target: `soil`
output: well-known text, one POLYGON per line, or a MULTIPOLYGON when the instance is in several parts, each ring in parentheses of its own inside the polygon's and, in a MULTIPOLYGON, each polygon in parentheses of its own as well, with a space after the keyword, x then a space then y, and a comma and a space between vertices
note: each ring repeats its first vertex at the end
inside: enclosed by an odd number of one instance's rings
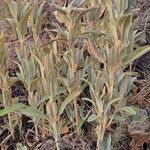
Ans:
MULTIPOLYGON (((133 13, 134 27, 138 32, 142 32, 141 36, 140 37, 137 41, 137 44, 141 46, 145 45, 149 45, 150 43, 150 1, 148 0, 134 0, 133 3, 133 8, 134 6, 133 13)), ((150 72, 150 52, 148 52, 148 53, 144 55, 139 59, 135 62, 135 67, 138 72, 139 72, 143 79, 146 76, 148 76, 150 72)))
MULTIPOLYGON (((137 127, 136 125, 131 128, 129 128, 130 121, 122 124, 122 136, 118 139, 117 146, 117 150, 150 150, 150 122, 146 122, 143 124, 141 124, 137 127), (137 133, 138 130, 142 131, 139 133, 137 133)), ((137 83, 138 87, 136 92, 139 93, 135 96, 128 102, 134 106, 138 106, 141 110, 141 115, 144 111, 150 117, 150 94, 147 88, 148 86, 146 80, 148 80, 150 76, 150 52, 149 52, 136 61, 135 60, 134 66, 135 70, 139 72, 140 77, 137 83), (145 88, 143 91, 143 87, 145 88)), ((15 137, 14 141, 11 138, 6 142, 8 147, 3 149, 11 150, 16 149, 16 144, 20 142, 24 145, 28 145, 28 149, 43 150, 52 150, 56 149, 54 141, 50 136, 35 143, 35 134, 31 131, 33 128, 33 123, 30 122, 30 118, 23 116, 22 120, 23 124, 22 126, 23 128, 21 137, 17 127, 16 126, 15 137)), ((150 0, 133 0, 133 15, 134 27, 138 32, 142 32, 142 36, 137 40, 137 44, 141 46, 150 44, 150 0)), ((80 137, 76 139, 69 137, 65 137, 60 140, 61 150, 84 150, 82 149, 91 150, 95 150, 95 141, 92 139, 84 137, 80 137)), ((9 26, 5 23, 0 22, 2 29, 7 27, 6 34, 7 32, 6 44, 8 52, 8 62, 7 67, 10 76, 16 76, 16 72, 19 72, 18 67, 10 60, 17 60, 17 58, 13 48, 15 43, 16 46, 18 43, 15 37, 9 35, 13 35, 9 26)), ((57 23, 58 23, 53 13, 53 9, 47 4, 46 4, 43 10, 47 12, 47 16, 45 22, 42 27, 41 40, 44 41, 47 37, 45 30, 45 28, 55 28, 57 23)), ((19 97, 20 101, 27 104, 27 92, 21 82, 17 82, 11 87, 12 91, 12 98, 19 97)), ((3 131, 0 129, 0 144, 9 134, 8 130, 3 131)), ((0 117, 0 127, 2 126, 6 124, 7 118, 3 117, 0 117)), ((57 0, 58 4, 63 5, 63 1, 59 1, 57 0)), ((112 125, 113 130, 117 129, 116 125, 112 125)), ((90 128, 90 124, 89 126, 84 128, 90 128)))

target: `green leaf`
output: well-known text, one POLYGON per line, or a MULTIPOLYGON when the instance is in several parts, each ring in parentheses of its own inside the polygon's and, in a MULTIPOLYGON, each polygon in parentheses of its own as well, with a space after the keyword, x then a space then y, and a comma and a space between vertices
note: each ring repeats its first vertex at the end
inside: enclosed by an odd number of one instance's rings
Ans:
POLYGON ((130 115, 136 115, 136 112, 133 108, 129 106, 125 106, 125 107, 120 108, 120 110, 125 112, 129 114, 130 115))
POLYGON ((100 149, 97 150, 111 150, 112 149, 111 142, 112 141, 111 134, 109 134, 108 137, 104 138, 102 142, 103 143, 99 143, 100 145, 100 149))
POLYGON ((12 29, 15 34, 17 33, 16 28, 16 23, 14 19, 12 18, 6 18, 6 22, 7 20, 11 26, 12 29))
POLYGON ((94 101, 91 99, 84 97, 86 98, 83 98, 81 99, 89 102, 93 104, 94 105, 95 105, 94 101))
POLYGON ((21 143, 17 143, 16 147, 17 149, 18 150, 27 150, 27 147, 22 145, 21 143))
POLYGON ((126 119, 122 116, 116 115, 115 117, 114 115, 114 120, 121 122, 121 121, 125 121, 126 119))
POLYGON ((77 91, 67 97, 65 100, 62 104, 59 110, 59 111, 60 116, 63 112, 66 106, 75 98, 80 95, 81 91, 77 91))
POLYGON ((36 33, 38 36, 41 29, 41 25, 43 22, 46 16, 46 13, 44 13, 44 14, 40 16, 37 23, 36 24, 36 33))
POLYGON ((37 89, 37 85, 39 80, 39 78, 36 78, 32 80, 31 81, 30 87, 31 86, 30 88, 32 92, 33 91, 37 89))
POLYGON ((80 129, 81 129, 82 125, 84 124, 86 120, 84 119, 80 119, 77 125, 77 128, 80 129))
POLYGON ((66 8, 64 7, 60 7, 60 6, 56 4, 52 4, 51 6, 55 8, 58 12, 66 16, 67 16, 66 8))
POLYGON ((91 122, 98 120, 100 118, 95 114, 91 114, 93 115, 89 116, 88 120, 86 121, 91 122))
POLYGON ((123 61, 125 66, 126 65, 127 65, 131 63, 135 60, 140 57, 146 53, 150 51, 150 46, 144 46, 139 48, 138 48, 132 52, 128 53, 125 57, 123 61))
POLYGON ((38 11, 37 16, 39 17, 42 13, 42 11, 46 1, 43 1, 40 5, 38 9, 38 11))
POLYGON ((14 104, 11 106, 5 108, 1 110, 0 111, 0 116, 3 116, 9 113, 10 113, 23 109, 25 106, 26 108, 26 105, 21 103, 17 103, 15 104, 14 104))
POLYGON ((68 7, 71 8, 76 7, 80 7, 84 2, 85 4, 86 0, 72 0, 68 7))
POLYGON ((45 118, 45 114, 44 116, 43 112, 39 111, 37 108, 33 107, 27 107, 24 109, 19 110, 24 114, 30 117, 41 118, 45 118))
POLYGON ((29 18, 29 16, 31 13, 32 9, 29 9, 21 20, 20 23, 21 30, 21 34, 24 35, 26 31, 27 27, 27 23, 29 18))
POLYGON ((67 90, 66 86, 62 86, 60 87, 59 87, 57 91, 57 95, 63 94, 63 93, 67 92, 67 90))
POLYGON ((109 134, 107 138, 106 145, 106 149, 104 150, 111 150, 111 134, 109 134))
POLYGON ((106 114, 108 110, 112 104, 116 102, 121 100, 122 98, 123 97, 119 97, 114 99, 113 99, 109 101, 106 107, 105 112, 106 114))

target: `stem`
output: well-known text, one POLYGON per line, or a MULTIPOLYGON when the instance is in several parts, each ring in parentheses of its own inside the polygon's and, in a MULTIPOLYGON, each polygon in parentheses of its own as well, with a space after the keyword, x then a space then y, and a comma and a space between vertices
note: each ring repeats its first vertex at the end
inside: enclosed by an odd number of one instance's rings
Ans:
POLYGON ((39 37, 36 35, 34 35, 35 48, 37 50, 35 52, 37 57, 38 55, 39 59, 40 57, 39 53, 40 55, 39 50, 39 37))
MULTIPOLYGON (((12 138, 14 139, 14 132, 11 120, 11 116, 8 112, 7 116, 8 114, 8 121, 9 129, 11 133, 12 138)), ((4 107, 7 108, 6 95, 8 94, 5 94, 5 91, 2 91, 2 96, 4 107)))
POLYGON ((100 144, 101 138, 100 139, 101 135, 101 122, 99 122, 98 133, 97 146, 96 145, 97 149, 98 150, 100 150, 100 148, 101 142, 100 144))
POLYGON ((38 134, 38 127, 36 121, 35 123, 35 131, 36 137, 36 141, 39 141, 38 134))
POLYGON ((8 112, 8 119, 9 127, 12 137, 13 141, 14 139, 14 132, 11 120, 11 116, 8 112))
POLYGON ((23 124, 21 119, 22 117, 21 113, 20 115, 19 113, 19 120, 20 124, 19 122, 19 129, 20 135, 23 139, 22 128, 23 124))
POLYGON ((27 91, 28 91, 28 97, 29 105, 34 107, 35 105, 34 101, 33 100, 33 94, 34 93, 30 92, 30 86, 27 91))
POLYGON ((58 141, 59 137, 58 132, 57 125, 56 121, 53 125, 54 136, 56 144, 56 146, 57 150, 61 150, 60 149, 58 141))
POLYGON ((57 150, 60 150, 58 140, 56 140, 56 146, 57 150))
POLYGON ((20 46, 21 50, 19 52, 21 53, 19 54, 22 59, 22 56, 24 56, 24 49, 23 40, 20 40, 20 46))
MULTIPOLYGON (((28 86, 28 91, 27 89, 28 93, 28 98, 29 104, 31 107, 35 107, 36 105, 36 104, 33 97, 33 92, 30 92, 30 83, 28 86)), ((33 119, 35 130, 36 137, 36 141, 39 141, 38 134, 38 127, 36 117, 33 118, 33 119)))
POLYGON ((115 109, 111 117, 111 118, 107 124, 106 128, 108 128, 112 122, 116 113, 116 109, 115 109))
MULTIPOLYGON (((76 65, 75 67, 76 63, 75 65, 74 54, 75 56, 74 52, 74 48, 71 46, 73 45, 71 41, 70 45, 71 59, 71 67, 72 65, 71 72, 71 77, 74 82, 76 79, 76 65)), ((75 123, 78 136, 80 133, 80 129, 77 127, 79 122, 79 118, 78 107, 77 100, 76 97, 73 101, 74 112, 75 118, 75 123)), ((73 90, 72 92, 74 92, 73 90)))
POLYGON ((100 150, 101 149, 101 145, 103 141, 106 129, 107 119, 106 115, 104 115, 101 121, 99 121, 98 135, 97 146, 96 150, 100 150))
POLYGON ((78 109, 77 99, 75 98, 73 101, 74 108, 75 120, 76 128, 78 136, 80 134, 80 130, 81 129, 77 128, 79 120, 78 109))

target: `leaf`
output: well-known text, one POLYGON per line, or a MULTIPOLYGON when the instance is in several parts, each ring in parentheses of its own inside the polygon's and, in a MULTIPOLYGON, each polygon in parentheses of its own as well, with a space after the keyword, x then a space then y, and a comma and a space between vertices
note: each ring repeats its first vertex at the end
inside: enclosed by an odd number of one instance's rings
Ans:
POLYGON ((2 31, 0 34, 0 66, 5 66, 6 60, 6 52, 4 47, 5 43, 4 33, 2 31))
POLYGON ((37 23, 36 24, 36 33, 38 36, 41 29, 41 25, 43 22, 46 16, 46 13, 44 13, 44 14, 40 16, 37 23))
POLYGON ((150 51, 150 46, 145 46, 138 48, 132 52, 128 53, 125 57, 123 61, 125 66, 126 65, 127 65, 131 63, 132 62, 146 53, 150 51))
POLYGON ((40 16, 42 13, 43 8, 45 4, 46 0, 42 2, 39 7, 38 11, 38 15, 36 16, 40 16))
POLYGON ((81 91, 77 91, 67 97, 62 104, 59 110, 59 111, 60 116, 63 112, 66 106, 75 98, 80 95, 81 91))
POLYGON ((97 7, 91 7, 93 8, 89 8, 82 11, 77 17, 75 21, 74 26, 76 26, 76 23, 77 25, 83 16, 84 15, 89 12, 97 9, 97 7))
POLYGON ((107 138, 106 145, 106 149, 104 150, 111 150, 111 134, 109 134, 107 138))
POLYGON ((59 95, 65 93, 67 90, 68 89, 64 86, 60 86, 62 87, 59 87, 57 91, 57 95, 59 95))
POLYGON ((56 10, 60 13, 66 16, 67 16, 66 8, 64 7, 61 8, 60 6, 56 4, 52 4, 51 7, 53 8, 54 6, 55 10, 56 10))
POLYGON ((16 28, 16 23, 14 19, 10 18, 6 18, 6 22, 7 20, 11 26, 12 29, 15 34, 17 33, 16 28))
POLYGON ((60 132, 62 136, 62 134, 67 134, 69 131, 69 129, 67 125, 65 125, 62 127, 61 128, 60 132))
POLYGON ((84 97, 86 98, 83 98, 81 99, 89 102, 93 104, 94 105, 95 105, 94 101, 91 99, 84 97))
POLYGON ((100 118, 95 114, 91 114, 93 115, 89 116, 88 120, 86 121, 91 122, 98 120, 100 118))
POLYGON ((17 149, 18 150, 27 150, 27 147, 22 145, 21 143, 17 143, 16 147, 17 149))
POLYGON ((8 87, 10 87, 14 85, 18 80, 18 78, 16 77, 12 77, 8 79, 8 87))
POLYGON ((130 115, 136 115, 136 111, 131 107, 130 106, 126 106, 119 109, 129 114, 130 115))
POLYGON ((26 115, 30 117, 41 118, 45 118, 45 114, 44 116, 43 112, 39 111, 37 108, 33 107, 27 107, 24 109, 22 109, 19 111, 26 115))
POLYGON ((0 111, 0 116, 3 116, 9 113, 10 113, 23 109, 25 106, 26 108, 26 105, 21 103, 17 103, 15 104, 14 104, 1 110, 0 111))
POLYGON ((87 44, 87 50, 89 53, 90 54, 94 56, 98 61, 104 64, 106 64, 105 58, 103 56, 96 48, 94 44, 90 41, 88 40, 86 44, 87 44))
POLYGON ((102 142, 103 143, 99 143, 100 145, 100 149, 97 150, 111 150, 112 148, 111 143, 112 139, 111 138, 111 134, 109 134, 108 137, 104 138, 102 142))
POLYGON ((68 7, 70 8, 77 7, 81 6, 85 1, 86 3, 86 0, 72 0, 68 7))
POLYGON ((97 8, 89 8, 84 10, 76 17, 76 18, 73 24, 72 30, 70 31, 72 31, 72 35, 77 36, 81 34, 82 33, 81 30, 82 30, 81 25, 81 20, 84 14, 85 14, 96 9, 97 8))
POLYGON ((49 99, 49 96, 47 95, 42 95, 40 102, 41 103, 42 103, 49 99))
POLYGON ((125 121, 126 119, 122 116, 116 115, 115 117, 114 115, 114 120, 121 122, 121 121, 125 121))
MULTIPOLYGON (((17 12, 15 8, 15 5, 17 4, 13 5, 10 0, 5 0, 5 2, 6 2, 8 6, 12 17, 16 19, 18 18, 16 18, 17 12)), ((15 3, 16 3, 16 2, 15 1, 15 3)))
POLYGON ((109 101, 106 107, 105 112, 106 114, 108 110, 112 104, 116 102, 121 100, 122 98, 123 97, 119 97, 114 99, 113 99, 109 101))
POLYGON ((44 76, 45 78, 44 74, 45 69, 42 63, 38 57, 34 54, 32 53, 33 56, 38 63, 40 68, 41 76, 44 80, 44 76))
POLYGON ((37 85, 39 80, 39 78, 34 78, 36 79, 31 80, 30 86, 30 90, 33 91, 35 91, 37 89, 37 85))
POLYGON ((40 48, 44 48, 50 44, 56 41, 64 41, 65 43, 65 39, 63 38, 55 38, 57 39, 53 39, 49 41, 44 43, 40 48))
POLYGON ((29 9, 24 16, 23 18, 22 16, 22 18, 19 25, 20 25, 21 29, 21 34, 24 35, 26 31, 27 27, 27 23, 29 18, 29 16, 31 13, 32 9, 29 9))

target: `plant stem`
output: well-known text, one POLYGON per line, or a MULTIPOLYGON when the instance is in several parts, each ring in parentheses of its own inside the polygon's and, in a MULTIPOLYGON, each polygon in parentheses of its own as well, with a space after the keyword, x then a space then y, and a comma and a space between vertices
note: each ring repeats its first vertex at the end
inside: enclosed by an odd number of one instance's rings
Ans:
POLYGON ((97 149, 95 150, 100 150, 101 149, 101 145, 103 141, 106 129, 107 119, 106 115, 104 114, 103 118, 99 121, 98 134, 97 147, 97 149))
MULTIPOLYGON (((75 52, 73 45, 72 47, 73 43, 73 42, 70 42, 70 46, 71 60, 71 67, 72 65, 71 71, 71 75, 72 81, 75 81, 76 79, 76 64, 74 59, 75 57, 74 51, 75 52)), ((74 112, 75 122, 77 132, 78 136, 80 133, 80 129, 78 127, 79 120, 78 107, 77 100, 75 97, 73 101, 74 112)), ((72 92, 74 92, 73 89, 72 92)), ((71 41, 72 37, 70 40, 71 41)))
MULTIPOLYGON (((12 122, 11 117, 11 116, 8 112, 7 116, 8 114, 8 121, 9 129, 11 133, 12 138, 14 139, 14 132, 12 124, 11 120, 12 122)), ((6 98, 7 92, 6 91, 2 91, 2 96, 4 107, 7 108, 8 107, 7 104, 6 98)))
POLYGON ((60 149, 58 141, 59 138, 57 126, 57 122, 56 121, 53 125, 54 136, 56 144, 56 146, 57 150, 61 150, 60 149))
POLYGON ((36 137, 36 141, 39 141, 38 134, 38 127, 36 121, 35 121, 34 125, 35 123, 35 131, 36 137))
POLYGON ((78 109, 77 99, 75 98, 73 101, 74 107, 75 121, 77 133, 79 136, 80 132, 80 131, 78 127, 77 128, 79 120, 78 109))

